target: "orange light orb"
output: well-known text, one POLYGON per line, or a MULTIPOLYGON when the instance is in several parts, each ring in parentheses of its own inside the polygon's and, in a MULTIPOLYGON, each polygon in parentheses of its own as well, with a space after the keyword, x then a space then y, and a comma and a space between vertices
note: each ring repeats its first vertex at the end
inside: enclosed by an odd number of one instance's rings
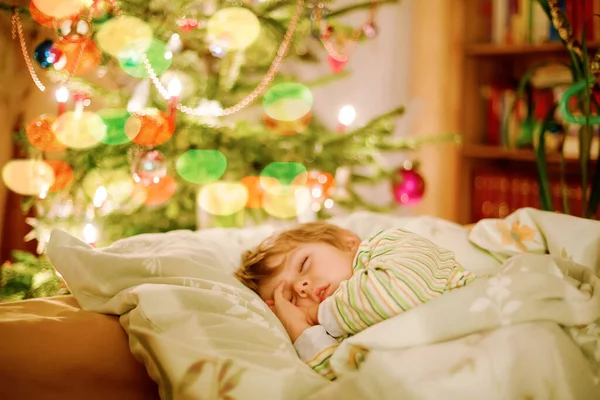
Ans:
POLYGON ((54 28, 54 18, 43 13, 35 6, 34 1, 30 1, 30 14, 32 18, 39 24, 44 27, 49 28, 54 28))
POLYGON ((46 114, 43 114, 29 123, 26 128, 26 136, 28 140, 32 145, 40 150, 51 152, 64 150, 68 147, 57 139, 55 131, 53 127, 57 117, 46 114))
POLYGON ((264 194, 264 190, 261 186, 260 181, 261 178, 257 176, 247 176, 240 180, 240 183, 244 185, 247 189, 248 193, 248 199, 245 206, 249 208, 261 208, 264 194))
POLYGON ((49 192, 53 192, 52 193, 61 191, 71 185, 73 181, 74 177, 74 173, 70 165, 64 161, 60 160, 46 160, 46 163, 54 170, 55 178, 54 184, 50 187, 49 192))
POLYGON ((92 38, 82 38, 81 41, 75 42, 64 41, 55 43, 54 45, 63 55, 55 65, 55 68, 65 71, 75 76, 84 75, 95 70, 99 66, 102 56, 102 52, 92 38), (76 64, 78 56, 80 52, 81 52, 81 56, 78 65, 76 64), (63 56, 65 59, 64 66, 62 65, 63 56), (83 52, 81 50, 84 45, 83 52))
POLYGON ((307 128, 310 123, 312 119, 312 114, 313 113, 309 112, 302 117, 296 120, 292 121, 284 121, 275 119, 266 114, 264 116, 264 122, 266 127, 272 132, 277 134, 286 136, 298 134, 302 132, 307 128))
POLYGON ((132 138, 133 142, 139 145, 146 146, 157 146, 169 140, 173 134, 167 115, 163 112, 158 110, 151 110, 151 111, 133 114, 126 123, 125 127, 125 131, 128 137, 132 138))
POLYGON ((166 175, 157 183, 152 183, 148 185, 141 185, 145 188, 146 194, 146 198, 144 204, 148 206, 157 206, 162 204, 169 200, 176 191, 177 189, 177 185, 173 177, 166 175))

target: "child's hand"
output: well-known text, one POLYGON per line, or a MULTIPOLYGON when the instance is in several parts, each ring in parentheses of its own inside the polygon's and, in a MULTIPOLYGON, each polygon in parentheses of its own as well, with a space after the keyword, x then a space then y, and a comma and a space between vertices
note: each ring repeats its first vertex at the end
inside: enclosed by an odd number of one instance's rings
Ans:
POLYGON ((271 309, 281 321, 292 341, 295 342, 302 332, 312 326, 309 320, 307 313, 302 309, 294 305, 283 296, 283 289, 286 281, 282 281, 276 288, 274 292, 274 304, 267 303, 271 309))

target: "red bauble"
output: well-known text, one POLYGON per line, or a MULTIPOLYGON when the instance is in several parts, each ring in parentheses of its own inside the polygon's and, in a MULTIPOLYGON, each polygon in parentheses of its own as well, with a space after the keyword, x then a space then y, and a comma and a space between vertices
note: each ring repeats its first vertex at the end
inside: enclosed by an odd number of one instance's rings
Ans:
POLYGON ((328 57, 328 62, 333 73, 338 74, 343 72, 346 65, 348 61, 347 60, 340 60, 336 59, 330 55, 328 57))
POLYGON ((415 205, 421 200, 425 192, 425 182, 422 176, 418 172, 413 169, 406 169, 402 168, 397 171, 399 180, 396 184, 396 181, 392 186, 394 198, 397 203, 401 205, 415 205))

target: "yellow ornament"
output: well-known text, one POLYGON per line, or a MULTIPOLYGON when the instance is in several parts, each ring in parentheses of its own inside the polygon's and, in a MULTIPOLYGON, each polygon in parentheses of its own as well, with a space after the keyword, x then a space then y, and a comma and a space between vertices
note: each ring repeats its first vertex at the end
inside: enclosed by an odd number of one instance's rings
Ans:
POLYGON ((207 24, 208 43, 219 43, 225 45, 228 50, 243 50, 252 44, 257 38, 260 32, 260 24, 255 14, 244 8, 234 7, 230 7, 219 10, 209 20, 207 24))
POLYGON ((103 24, 96 35, 96 41, 102 50, 111 55, 118 58, 119 56, 123 57, 123 52, 132 52, 137 54, 141 54, 146 52, 152 42, 153 35, 151 27, 145 22, 139 18, 128 16, 122 16, 110 20, 103 24))

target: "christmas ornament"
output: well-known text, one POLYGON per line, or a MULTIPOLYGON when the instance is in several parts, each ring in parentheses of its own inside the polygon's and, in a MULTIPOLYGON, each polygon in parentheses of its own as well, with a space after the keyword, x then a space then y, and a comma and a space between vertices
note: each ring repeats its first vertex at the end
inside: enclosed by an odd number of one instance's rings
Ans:
POLYGON ((191 183, 200 184, 206 184, 214 182, 221 178, 227 169, 227 159, 219 150, 205 150, 191 149, 180 155, 176 162, 176 169, 179 175, 185 180, 191 183))
POLYGON ((152 183, 146 186, 142 185, 146 195, 144 203, 147 206, 157 206, 163 204, 168 201, 177 190, 177 185, 173 177, 169 175, 165 175, 158 183, 152 183))
POLYGON ((255 14, 248 9, 237 7, 229 7, 221 9, 211 16, 207 24, 207 39, 208 43, 222 43, 223 41, 227 43, 229 50, 243 50, 252 44, 257 38, 260 32, 260 24, 255 14))
POLYGON ((311 110, 314 100, 311 91, 305 86, 299 83, 292 82, 288 82, 275 85, 266 92, 263 98, 263 108, 267 116, 275 120, 282 121, 295 121, 300 119, 307 115, 311 110))
POLYGON ((177 24, 182 31, 187 33, 194 29, 198 28, 198 20, 195 18, 191 18, 183 17, 177 21, 177 24))
POLYGON ((34 58, 40 65, 44 69, 49 67, 58 61, 62 54, 54 45, 53 40, 45 40, 37 46, 34 52, 34 58))
POLYGON ((74 178, 74 174, 73 170, 69 164, 64 161, 60 160, 46 160, 46 163, 53 169, 55 178, 54 183, 49 189, 50 193, 60 192, 70 186, 74 178))
POLYGON ((125 132, 127 136, 131 138, 134 143, 144 146, 157 146, 165 142, 170 139, 173 133, 170 127, 168 116, 163 112, 156 109, 153 109, 142 112, 132 114, 125 124, 125 132))
POLYGON ((43 13, 36 7, 34 1, 30 1, 30 7, 29 9, 32 19, 42 26, 48 28, 55 28, 55 20, 54 18, 43 13))
POLYGON ((134 42, 126 45, 119 54, 118 59, 121 68, 128 74, 137 78, 144 78, 149 77, 148 71, 144 64, 144 56, 153 68, 155 75, 159 76, 166 72, 171 65, 173 56, 172 52, 167 49, 167 45, 163 42, 153 38, 145 51, 138 51, 145 47, 145 38, 144 42, 141 46, 134 42))
POLYGON ((102 53, 92 38, 83 38, 80 42, 76 43, 65 41, 55 43, 55 48, 63 54, 60 58, 53 66, 57 70, 65 71, 71 75, 77 76, 84 75, 95 70, 99 65, 102 57, 102 53))
POLYGON ((14 192, 26 196, 34 196, 45 197, 48 191, 55 181, 54 172, 50 165, 42 160, 27 159, 27 160, 17 159, 19 160, 12 160, 5 164, 2 170, 2 178, 6 186, 14 192))
POLYGON ((211 43, 209 46, 209 50, 211 54, 215 57, 219 58, 223 58, 227 53, 228 46, 226 41, 221 40, 211 43))
POLYGON ((57 139, 66 146, 76 149, 83 149, 93 147, 104 139, 106 135, 106 126, 101 118, 98 114, 91 112, 71 112, 65 113, 58 118, 54 125, 54 129, 57 139))
POLYGON ((376 37, 378 32, 377 28, 374 22, 375 21, 368 21, 362 26, 362 30, 364 34, 367 38, 372 39, 376 37))
POLYGON ((392 185, 394 199, 398 204, 405 205, 413 205, 419 202, 422 198, 425 192, 425 182, 423 178, 409 162, 408 164, 409 168, 403 167, 397 171, 397 177, 392 185))
POLYGON ((202 209, 211 214, 221 216, 225 216, 230 215, 242 210, 246 205, 248 198, 248 190, 243 184, 235 182, 229 182, 217 181, 204 186, 200 190, 198 196, 198 203, 202 209))
POLYGON ((51 152, 64 150, 68 147, 57 139, 54 129, 54 124, 56 120, 56 117, 51 115, 43 114, 31 121, 26 127, 26 137, 31 144, 39 150, 51 152))
POLYGON ((80 0, 32 0, 32 4, 42 13, 48 16, 56 19, 60 19, 69 17, 80 14, 84 8, 84 2, 80 0))
POLYGON ((92 31, 92 26, 90 21, 79 16, 71 17, 56 22, 56 28, 58 36, 61 40, 63 40, 74 43, 80 42, 85 38, 91 37, 92 31))
POLYGON ((167 175, 167 168, 166 159, 160 151, 153 149, 141 153, 135 160, 132 173, 133 179, 136 183, 141 183, 144 185, 149 185, 153 183, 157 183, 167 175))
POLYGON ((118 58, 123 50, 131 51, 131 46, 135 45, 135 51, 140 54, 145 53, 148 49, 152 42, 153 34, 151 27, 145 22, 139 18, 128 16, 121 16, 111 19, 102 25, 96 35, 96 40, 100 48, 107 53, 118 58))
POLYGON ((240 183, 246 187, 248 195, 248 198, 245 206, 248 208, 262 208, 262 203, 263 195, 264 191, 260 185, 260 177, 256 176, 246 176, 240 180, 240 183))

